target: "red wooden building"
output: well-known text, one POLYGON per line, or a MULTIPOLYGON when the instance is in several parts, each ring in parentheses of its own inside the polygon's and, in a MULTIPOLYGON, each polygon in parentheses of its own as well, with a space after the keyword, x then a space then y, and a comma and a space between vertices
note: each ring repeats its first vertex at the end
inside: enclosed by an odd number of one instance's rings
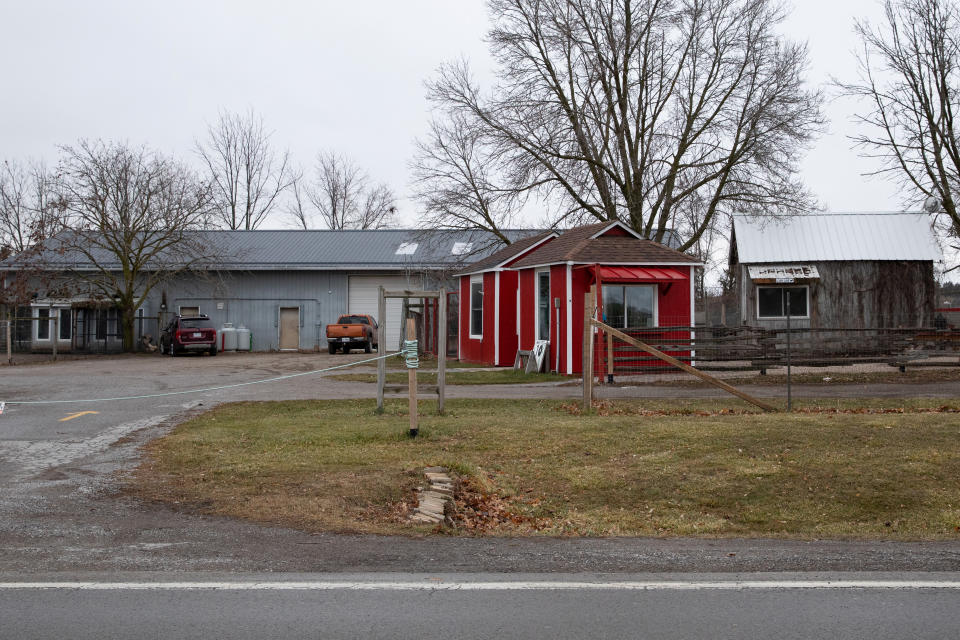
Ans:
POLYGON ((465 268, 459 275, 459 359, 499 366, 512 366, 518 349, 531 350, 536 340, 549 341, 548 369, 569 375, 582 372, 583 299, 592 285, 598 284, 598 312, 606 323, 616 328, 691 327, 693 318, 694 269, 701 264, 692 257, 644 238, 618 221, 584 226, 561 232, 550 231, 518 241, 500 251, 465 268))

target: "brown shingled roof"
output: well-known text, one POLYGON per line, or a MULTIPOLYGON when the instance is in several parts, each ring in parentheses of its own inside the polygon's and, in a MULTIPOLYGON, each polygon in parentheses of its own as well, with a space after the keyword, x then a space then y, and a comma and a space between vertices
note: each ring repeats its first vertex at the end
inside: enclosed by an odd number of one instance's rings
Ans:
POLYGON ((698 264, 699 260, 651 240, 628 236, 603 236, 596 238, 591 237, 612 224, 608 222, 583 226, 568 230, 551 242, 535 250, 512 265, 515 269, 550 264, 570 262, 579 263, 681 263, 698 264))
POLYGON ((462 270, 456 273, 457 276, 481 272, 494 268, 514 258, 546 238, 557 233, 552 230, 517 240, 504 248, 478 261, 465 266, 462 270))

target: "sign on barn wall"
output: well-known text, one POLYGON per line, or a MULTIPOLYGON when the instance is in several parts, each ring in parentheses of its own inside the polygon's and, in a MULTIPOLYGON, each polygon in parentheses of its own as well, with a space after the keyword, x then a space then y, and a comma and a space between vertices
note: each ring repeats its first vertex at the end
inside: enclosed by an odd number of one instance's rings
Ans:
POLYGON ((763 284, 783 284, 804 283, 821 279, 816 265, 750 265, 748 269, 749 276, 754 283, 763 284))

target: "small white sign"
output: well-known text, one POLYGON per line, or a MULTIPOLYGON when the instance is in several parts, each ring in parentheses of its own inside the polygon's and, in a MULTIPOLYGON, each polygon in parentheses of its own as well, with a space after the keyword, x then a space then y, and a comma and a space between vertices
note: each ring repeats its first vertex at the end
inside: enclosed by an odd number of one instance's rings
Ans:
POLYGON ((545 340, 537 340, 531 352, 531 359, 534 363, 535 368, 533 370, 536 372, 543 370, 544 361, 549 342, 545 340))
POLYGON ((5 402, 0 402, 0 414, 2 414, 5 408, 5 402))
POLYGON ((794 278, 786 277, 779 277, 777 278, 776 279, 776 283, 779 284, 791 284, 795 283, 795 279, 794 278))

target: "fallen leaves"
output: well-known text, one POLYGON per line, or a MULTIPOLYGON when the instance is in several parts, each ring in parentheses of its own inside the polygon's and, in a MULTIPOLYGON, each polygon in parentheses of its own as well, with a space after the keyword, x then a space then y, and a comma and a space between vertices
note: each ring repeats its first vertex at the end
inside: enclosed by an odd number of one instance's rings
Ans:
POLYGON ((515 497, 504 497, 493 491, 486 490, 472 478, 465 478, 460 481, 454 496, 455 509, 449 516, 452 528, 479 535, 508 531, 512 532, 523 531, 540 531, 549 527, 553 524, 549 519, 534 517, 523 513, 523 506, 534 506, 540 502, 536 499, 525 500, 515 497))

